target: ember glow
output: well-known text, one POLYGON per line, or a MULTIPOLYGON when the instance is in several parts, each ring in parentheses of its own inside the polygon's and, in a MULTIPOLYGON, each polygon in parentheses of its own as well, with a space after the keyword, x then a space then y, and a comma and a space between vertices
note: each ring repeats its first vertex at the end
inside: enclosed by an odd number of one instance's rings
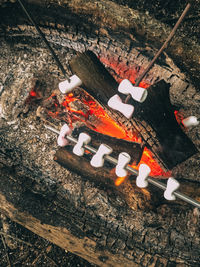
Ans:
POLYGON ((30 104, 36 100, 40 99, 41 97, 41 95, 34 90, 31 90, 29 93, 29 94, 26 100, 26 104, 30 104))
MULTIPOLYGON (((138 78, 138 75, 139 69, 141 73, 144 69, 140 69, 140 67, 139 66, 135 66, 131 67, 126 64, 123 62, 118 62, 120 61, 116 58, 110 58, 100 57, 101 62, 107 67, 113 70, 114 70, 116 75, 113 75, 116 80, 116 81, 120 83, 123 79, 127 79, 134 84, 135 84, 136 78, 138 78)), ((151 85, 150 84, 144 81, 141 81, 139 85, 139 86, 143 88, 147 88, 151 85)))
MULTIPOLYGON (((102 134, 104 134, 129 141, 135 142, 142 143, 141 137, 134 130, 131 130, 131 133, 121 126, 114 121, 98 103, 94 101, 94 99, 87 94, 85 98, 79 99, 72 93, 68 93, 64 98, 60 105, 54 93, 50 98, 54 99, 54 111, 52 107, 48 114, 52 117, 64 120, 68 123, 70 117, 70 122, 72 127, 73 122, 80 121, 86 124, 86 126, 102 134), (71 106, 77 101, 81 102, 86 108, 84 110, 77 110, 71 106), (95 117, 95 125, 91 125, 90 118, 91 116, 95 117)), ((169 173, 164 171, 154 158, 151 151, 145 147, 140 163, 144 163, 148 165, 151 169, 150 175, 155 176, 160 176, 169 177, 169 173)), ((119 177, 116 181, 116 185, 120 185, 127 177, 119 177)), ((139 169, 139 165, 133 166, 135 169, 139 169)))
MULTIPOLYGON (((128 130, 124 127, 115 122, 106 112, 88 93, 84 91, 84 97, 75 93, 70 93, 66 95, 60 104, 55 94, 54 94, 48 99, 54 99, 54 108, 49 110, 49 115, 60 120, 64 121, 72 126, 73 123, 77 121, 83 122, 88 127, 102 134, 105 134, 114 137, 134 142, 142 143, 142 139, 138 134, 135 129, 128 130), (78 102, 80 107, 81 108, 77 109, 75 102, 78 102), (95 124, 92 124, 94 120, 95 124)), ((138 68, 131 68, 124 64, 113 59, 99 58, 107 67, 112 69, 116 73, 112 76, 119 82, 123 79, 129 79, 133 83, 135 83, 135 80, 138 76, 138 68)), ((138 170, 141 163, 146 164, 152 169, 150 175, 155 177, 160 176, 168 178, 171 173, 169 172, 165 172, 155 159, 152 153, 149 149, 145 147, 141 159, 140 163, 136 166, 131 166, 138 170)), ((125 181, 127 177, 118 177, 115 182, 116 186, 118 186, 125 181)), ((150 85, 144 82, 140 82, 140 86, 147 89, 150 85)), ((179 112, 175 111, 175 115, 178 121, 180 120, 179 112)))

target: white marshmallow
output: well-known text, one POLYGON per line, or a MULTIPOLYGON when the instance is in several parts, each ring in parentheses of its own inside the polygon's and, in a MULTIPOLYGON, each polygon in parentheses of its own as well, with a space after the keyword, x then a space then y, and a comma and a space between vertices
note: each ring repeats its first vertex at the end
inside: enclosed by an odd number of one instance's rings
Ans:
POLYGON ((82 82, 77 75, 74 75, 70 77, 70 81, 66 80, 64 81, 59 83, 59 89, 63 94, 67 93, 71 91, 75 88, 81 85, 82 83, 82 82))
POLYGON ((126 95, 130 94, 133 99, 141 103, 144 102, 148 94, 148 91, 145 89, 141 87, 137 87, 133 86, 131 82, 127 79, 124 79, 119 85, 118 90, 119 92, 124 94, 126 95))
POLYGON ((183 125, 186 127, 197 126, 199 123, 199 121, 198 121, 196 116, 190 116, 182 120, 183 125))
POLYGON ((77 155, 78 156, 83 156, 85 151, 84 147, 83 147, 84 145, 89 143, 91 141, 91 137, 88 134, 84 133, 80 133, 79 135, 77 144, 75 145, 73 149, 73 153, 77 155))
POLYGON ((109 99, 108 104, 108 106, 115 110, 117 110, 122 113, 125 117, 129 119, 131 118, 134 111, 134 107, 131 105, 122 103, 122 101, 118 94, 115 95, 109 99))
POLYGON ((67 124, 64 124, 61 128, 57 141, 58 145, 62 147, 67 145, 68 144, 68 140, 64 137, 67 135, 70 135, 72 131, 67 124))
POLYGON ((139 167, 139 173, 136 179, 136 185, 141 188, 144 188, 148 186, 148 181, 147 179, 151 171, 151 170, 149 166, 145 164, 141 164, 139 167))
POLYGON ((164 195, 165 199, 170 200, 175 200, 176 198, 174 194, 173 195, 174 191, 175 191, 180 187, 180 183, 175 179, 171 177, 170 177, 167 182, 167 187, 165 191, 164 190, 164 195))
POLYGON ((102 167, 104 164, 104 156, 107 155, 111 154, 113 150, 108 146, 104 144, 101 144, 98 149, 96 153, 92 158, 90 162, 90 164, 94 167, 99 168, 97 167, 102 167))
POLYGON ((118 162, 116 166, 115 172, 118 177, 125 177, 127 175, 128 171, 125 169, 128 163, 130 162, 131 158, 129 154, 125 152, 123 152, 119 154, 118 158, 118 162))

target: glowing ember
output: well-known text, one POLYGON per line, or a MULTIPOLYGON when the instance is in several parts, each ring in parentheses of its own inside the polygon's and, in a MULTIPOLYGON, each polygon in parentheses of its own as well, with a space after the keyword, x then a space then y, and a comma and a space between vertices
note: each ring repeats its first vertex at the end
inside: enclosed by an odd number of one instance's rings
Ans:
MULTIPOLYGON (((127 66, 125 63, 121 62, 119 62, 117 58, 109 58, 100 57, 101 62, 106 66, 109 68, 110 68, 115 71, 116 75, 113 75, 116 80, 116 81, 120 83, 123 79, 127 79, 134 84, 135 84, 135 81, 138 76, 138 72, 140 67, 136 66, 136 65, 132 67, 127 66)), ((147 88, 151 85, 143 80, 139 85, 140 87, 147 88)), ((142 69, 139 71, 143 71, 142 69)))
MULTIPOLYGON (((80 95, 75 96, 73 93, 70 93, 64 97, 63 101, 60 104, 55 94, 54 94, 48 99, 53 99, 54 107, 49 109, 49 115, 53 117, 61 120, 71 124, 72 127, 73 122, 78 121, 85 123, 88 127, 102 134, 105 134, 114 137, 134 142, 142 143, 141 137, 137 133, 135 129, 128 130, 124 127, 115 122, 97 102, 88 94, 84 90, 84 98, 80 95), (78 102, 81 107, 78 111, 74 102, 78 102)), ((108 67, 115 71, 115 78, 119 83, 122 79, 129 79, 133 83, 135 83, 135 80, 138 76, 138 71, 137 67, 131 68, 121 62, 118 62, 118 60, 112 59, 100 58, 101 61, 108 67)), ((165 172, 154 158, 154 157, 151 151, 145 147, 139 165, 133 167, 138 170, 139 166, 143 163, 148 165, 151 169, 150 175, 155 177, 160 176, 168 178, 172 172, 165 172)), ((118 186, 125 181, 127 177, 118 177, 115 182, 116 186, 118 186)), ((175 116, 178 122, 181 123, 182 117, 178 111, 175 111, 175 116)), ((141 81, 140 86, 147 89, 150 85, 141 81)))
POLYGON ((41 94, 40 94, 34 90, 31 90, 29 93, 29 94, 26 100, 26 104, 30 104, 35 102, 37 100, 41 99, 41 94))
MULTIPOLYGON (((133 129, 132 135, 124 128, 116 123, 106 112, 105 110, 88 95, 80 100, 71 93, 67 94, 62 102, 63 103, 59 104, 54 93, 51 97, 55 99, 54 100, 55 111, 49 111, 49 115, 55 118, 59 118, 64 111, 64 117, 61 119, 69 119, 69 115, 71 120, 71 124, 76 121, 81 121, 85 123, 88 127, 100 133, 108 135, 114 137, 134 142, 142 143, 141 139, 133 129), (71 107, 72 103, 76 101, 81 101, 87 108, 85 112, 82 110, 76 110, 71 107), (95 116, 95 125, 91 126, 89 120, 90 116, 95 116)), ((145 147, 140 163, 144 163, 150 166, 151 170, 151 176, 163 176, 168 177, 169 173, 164 172, 160 166, 153 157, 152 152, 145 147)), ((120 185, 127 177, 123 177, 116 180, 116 185, 120 185)), ((138 170, 139 165, 137 166, 132 166, 138 170)))
POLYGON ((126 179, 128 177, 118 177, 115 181, 115 185, 118 186, 122 184, 126 179))
POLYGON ((179 111, 175 110, 174 113, 175 116, 177 121, 182 128, 185 128, 183 124, 182 125, 182 121, 184 118, 183 114, 179 111))

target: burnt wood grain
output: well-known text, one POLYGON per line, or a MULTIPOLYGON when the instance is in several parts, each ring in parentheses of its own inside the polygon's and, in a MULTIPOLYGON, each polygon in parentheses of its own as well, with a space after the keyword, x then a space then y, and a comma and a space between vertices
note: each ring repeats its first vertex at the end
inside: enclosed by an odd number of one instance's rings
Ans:
POLYGON ((115 183, 117 177, 115 173, 115 169, 113 165, 107 163, 101 168, 95 168, 91 166, 90 162, 91 158, 91 154, 87 154, 82 157, 78 157, 72 153, 72 146, 68 146, 57 150, 54 159, 55 161, 65 168, 82 176, 82 177, 95 183, 98 188, 103 188, 107 192, 112 192, 124 200, 126 204, 136 210, 139 209, 147 210, 152 209, 153 205, 160 202, 161 195, 158 191, 154 190, 155 188, 148 190, 144 190, 137 187, 135 183, 135 176, 129 174, 126 179, 120 186, 116 186, 115 183))
POLYGON ((88 50, 87 52, 83 53, 78 53, 77 57, 74 57, 70 62, 70 66, 72 70, 72 72, 76 74, 81 80, 88 93, 92 95, 99 102, 104 105, 107 105, 107 101, 117 92, 118 84, 111 74, 106 70, 104 66, 93 52, 88 50))
MULTIPOLYGON (((73 175, 55 163, 51 163, 53 168, 57 170, 57 176, 49 177, 35 166, 27 166, 27 160, 30 161, 30 152, 21 150, 21 146, 16 147, 11 142, 8 150, 1 143, 0 154, 1 169, 0 176, 0 211, 14 221, 63 248, 70 251, 99 266, 147 266, 148 262, 153 266, 160 264, 166 267, 173 263, 183 262, 189 266, 198 266, 199 258, 199 219, 198 212, 194 211, 184 203, 165 204, 160 201, 158 206, 153 209, 140 210, 134 211, 123 199, 123 192, 114 190, 112 186, 101 187, 101 174, 105 180, 110 175, 108 170, 92 171, 100 181, 94 184, 77 175, 73 175), (62 172, 62 179, 57 179, 62 172)), ((62 155, 57 153, 57 158, 64 158, 63 163, 68 168, 74 165, 80 170, 84 168, 84 173, 88 172, 89 164, 86 160, 76 157, 69 151, 63 148, 62 155)), ((136 205, 136 200, 132 194, 132 204, 136 205)), ((200 192, 195 191, 196 198, 200 192)), ((148 196, 145 202, 149 203, 148 196)))
POLYGON ((198 152, 197 148, 195 146, 188 136, 187 136, 178 123, 174 114, 174 109, 170 101, 170 97, 169 92, 170 88, 170 84, 167 84, 163 79, 157 83, 153 85, 148 88, 148 96, 145 101, 141 105, 132 100, 132 104, 136 107, 134 115, 141 123, 141 125, 144 120, 153 130, 156 135, 155 137, 151 136, 152 139, 157 139, 160 145, 157 147, 156 152, 158 155, 167 166, 170 169, 186 160, 198 152))

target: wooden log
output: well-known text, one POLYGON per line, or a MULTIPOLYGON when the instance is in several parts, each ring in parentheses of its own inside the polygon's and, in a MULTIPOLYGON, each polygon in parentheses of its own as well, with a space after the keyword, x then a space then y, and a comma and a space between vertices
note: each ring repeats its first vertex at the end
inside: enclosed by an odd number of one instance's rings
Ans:
POLYGON ((174 114, 174 109, 170 101, 169 90, 171 86, 163 80, 153 85, 148 88, 148 95, 147 99, 143 103, 139 105, 134 101, 132 100, 133 105, 136 107, 134 116, 142 123, 144 120, 147 124, 147 132, 149 124, 156 133, 156 137, 159 141, 160 145, 157 149, 156 152, 165 164, 171 169, 176 165, 181 163, 198 152, 197 148, 185 133, 180 126, 177 121, 174 114))
MULTIPOLYGON (((0 204, 0 211, 14 221, 24 226, 36 234, 39 235, 66 250, 70 250, 70 251, 92 263, 102 266, 119 266, 122 264, 129 267, 132 262, 122 256, 116 256, 110 252, 104 252, 101 248, 97 246, 95 239, 85 236, 85 235, 82 229, 87 228, 87 231, 93 230, 98 232, 97 228, 101 227, 99 223, 93 221, 89 227, 90 222, 83 218, 83 212, 75 210, 71 213, 66 209, 69 204, 63 203, 63 207, 55 205, 57 201, 56 198, 49 200, 43 198, 39 199, 38 196, 31 193, 24 192, 23 185, 12 183, 9 184, 9 191, 5 192, 5 185, 9 180, 9 174, 8 176, 3 172, 0 173, 3 174, 5 179, 1 175, 0 204), (49 207, 45 205, 49 202, 49 207), (30 213, 31 209, 34 211, 30 213), (49 214, 47 219, 47 214, 49 214)), ((61 199, 58 202, 62 203, 61 199)))
POLYGON ((73 58, 70 62, 70 66, 72 70, 72 72, 76 74, 82 81, 84 86, 85 87, 87 92, 95 98, 95 100, 99 102, 104 105, 107 105, 107 101, 117 92, 118 84, 109 72, 105 69, 104 65, 100 62, 96 55, 91 51, 88 51, 84 53, 78 53, 78 56, 73 58))
POLYGON ((106 144, 111 147, 114 151, 110 154, 114 157, 118 158, 119 153, 124 152, 128 153, 131 157, 131 163, 137 166, 140 161, 143 151, 143 149, 142 144, 136 142, 132 142, 125 140, 116 138, 103 134, 97 132, 92 130, 85 126, 83 126, 75 129, 74 128, 73 134, 77 139, 79 135, 82 131, 83 132, 87 133, 92 138, 91 145, 97 149, 102 143, 106 144))
POLYGON ((131 176, 129 173, 121 186, 116 186, 115 184, 117 176, 116 175, 113 166, 110 164, 106 164, 101 168, 95 168, 90 165, 91 155, 87 155, 87 154, 83 157, 79 157, 73 154, 71 145, 65 148, 61 148, 57 150, 55 155, 54 160, 67 169, 70 170, 95 183, 97 187, 103 187, 107 191, 111 190, 113 192, 124 200, 128 206, 135 210, 140 209, 150 209, 158 203, 160 203, 161 196, 160 192, 156 191, 155 188, 150 188, 149 190, 141 189, 136 186, 135 179, 137 177, 131 176))
MULTIPOLYGON (((0 153, 1 157, 6 157, 7 161, 1 167, 0 177, 1 181, 0 186, 0 212, 37 234, 56 244, 66 250, 68 250, 85 259, 100 266, 148 266, 151 262, 151 266, 158 266, 158 264, 166 267, 170 264, 177 264, 181 262, 190 266, 198 266, 199 259, 199 219, 197 211, 193 211, 186 206, 181 204, 167 205, 161 204, 153 211, 134 211, 128 208, 126 204, 121 197, 108 187, 95 186, 79 176, 75 176, 69 173, 59 172, 65 176, 62 183, 45 176, 45 174, 38 174, 36 170, 23 165, 10 168, 7 164, 12 160, 12 154, 15 153, 15 161, 18 154, 19 146, 17 149, 13 147, 11 151, 7 149, 6 155, 0 153)), ((68 159, 69 165, 74 156, 68 159)), ((29 157, 28 152, 26 155, 26 162, 29 157)), ((21 164, 25 160, 21 157, 21 164)))
MULTIPOLYGON (((182 130, 176 120, 172 106, 169 97, 169 89, 170 85, 163 81, 161 81, 148 88, 148 96, 144 103, 140 103, 132 100, 132 103, 135 109, 133 116, 131 120, 136 128, 146 144, 160 160, 163 166, 165 166, 169 169, 171 169, 180 163, 184 161, 197 152, 195 145, 192 142, 182 130)), ((70 65, 73 72, 82 80, 84 89, 108 109, 107 103, 110 98, 117 93, 123 98, 123 95, 117 91, 117 84, 109 73, 95 55, 90 51, 80 54, 71 60, 70 65)), ((124 119, 124 124, 126 124, 127 119, 124 119)), ((111 111, 111 115, 116 111, 111 111)))
MULTIPOLYGON (((36 8, 34 15, 39 16, 37 20, 41 21, 43 16, 47 20, 49 15, 53 17, 50 21, 51 24, 55 22, 59 25, 63 20, 65 24, 68 17, 70 17, 72 23, 78 27, 81 25, 90 24, 100 32, 102 31, 106 36, 111 29, 114 32, 123 32, 128 35, 134 40, 136 39, 141 40, 144 45, 144 43, 153 44, 158 50, 167 38, 171 30, 170 24, 164 24, 162 19, 154 19, 158 16, 158 10, 155 4, 150 5, 149 1, 145 0, 142 4, 139 2, 133 4, 131 0, 126 2, 115 0, 116 1, 103 0, 99 6, 92 0, 84 1, 86 0, 46 0, 45 2, 40 0, 26 0, 30 4, 30 8, 33 12, 36 8), (75 18, 71 18, 71 14, 73 14, 75 18), (48 14, 45 14, 46 10, 48 14)), ((191 40, 192 33, 197 36, 198 31, 195 32, 195 28, 198 28, 198 18, 192 26, 185 24, 183 29, 176 34, 167 50, 167 53, 172 55, 173 58, 178 64, 195 82, 197 87, 199 88, 199 60, 200 46, 198 42, 198 37, 191 40)), ((170 13, 168 5, 163 5, 163 1, 159 0, 160 14, 166 14, 166 20, 169 13, 170 13)), ((173 6, 171 11, 173 14, 178 16, 185 7, 185 2, 179 2, 179 9, 173 6)), ((190 15, 194 14, 199 8, 198 4, 195 0, 191 0, 190 15)), ((14 7, 14 11, 19 7, 15 2, 14 7)), ((1 0, 0 4, 5 6, 5 1, 1 0)), ((23 14, 22 12, 18 19, 23 19, 23 14)), ((4 11, 2 13, 4 16, 4 11)))

